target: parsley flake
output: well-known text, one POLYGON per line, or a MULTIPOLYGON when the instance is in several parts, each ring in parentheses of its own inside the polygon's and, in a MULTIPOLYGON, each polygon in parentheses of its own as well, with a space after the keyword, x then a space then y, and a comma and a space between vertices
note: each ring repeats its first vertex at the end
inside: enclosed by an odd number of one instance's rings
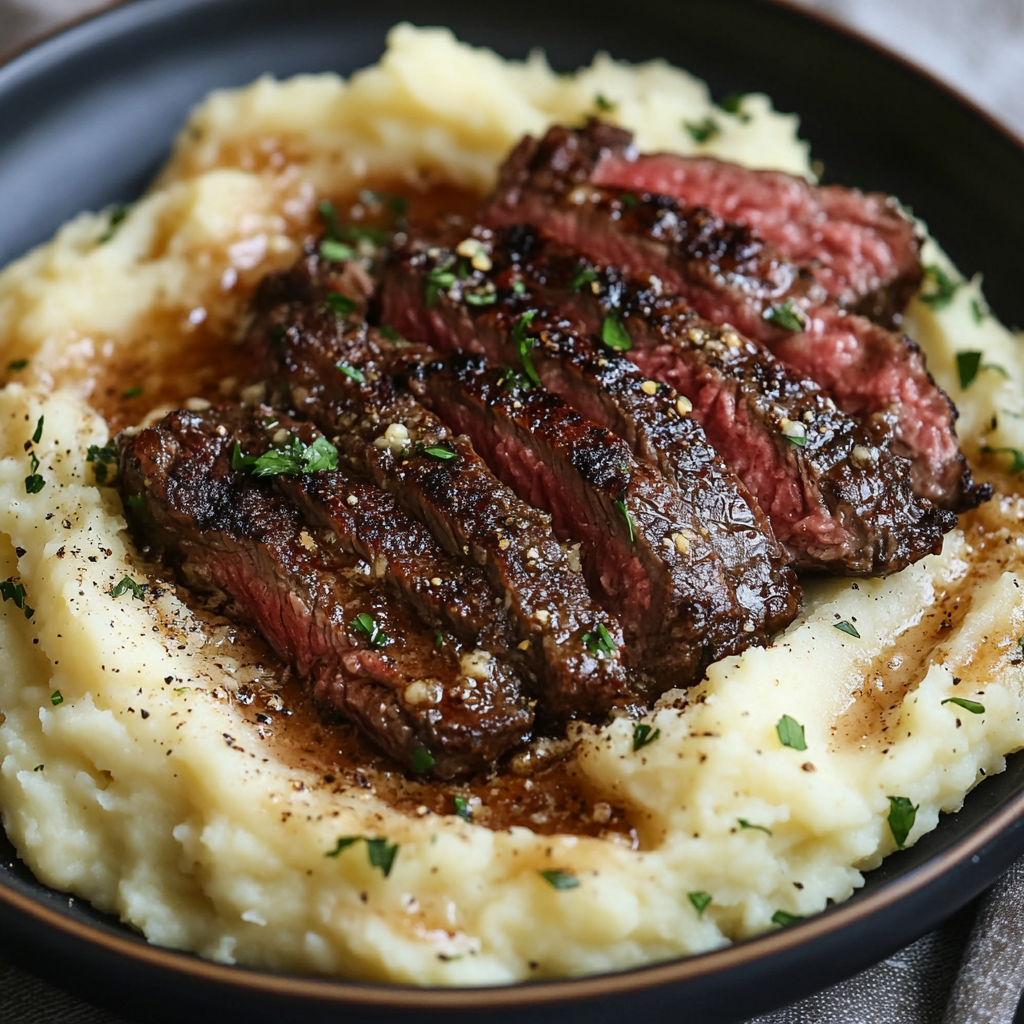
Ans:
POLYGON ((24 358, 9 362, 7 367, 9 371, 19 371, 25 369, 29 364, 29 359, 24 358))
POLYGON ((542 878, 556 890, 563 891, 574 889, 580 886, 580 882, 576 875, 570 872, 558 870, 539 871, 542 878))
POLYGON ((598 110, 606 113, 615 110, 617 104, 614 102, 609 100, 601 93, 597 93, 594 98, 594 104, 598 110))
POLYGON ((752 823, 744 818, 738 818, 737 820, 739 825, 742 830, 756 830, 761 831, 770 836, 772 835, 771 830, 764 826, 752 823))
POLYGON ((803 915, 795 915, 778 909, 771 918, 772 922, 781 927, 786 927, 804 920, 803 915))
POLYGON ((463 299, 467 304, 475 306, 485 306, 494 304, 497 300, 497 294, 494 290, 479 289, 472 291, 464 292, 463 299))
POLYGON ((401 217, 406 214, 408 207, 408 200, 402 195, 386 193, 374 190, 364 189, 359 194, 359 201, 365 205, 379 205, 387 207, 394 216, 401 217))
POLYGON ((861 636, 855 626, 845 620, 833 624, 834 628, 860 640, 861 636))
POLYGON ((412 447, 412 454, 424 454, 444 462, 450 461, 459 458, 459 453, 449 448, 442 445, 427 445, 419 443, 412 447))
POLYGON ((58 689, 53 692, 50 697, 51 705, 58 706, 64 702, 64 699, 60 690, 58 689))
POLYGON ((942 268, 936 265, 929 265, 924 268, 924 287, 919 295, 920 299, 934 311, 939 311, 949 306, 960 284, 952 279, 942 268))
POLYGON ((389 844, 386 838, 365 839, 370 866, 375 868, 379 868, 385 878, 389 876, 395 859, 399 849, 399 843, 389 844))
POLYGON ((530 353, 535 343, 535 339, 526 335, 526 329, 537 314, 538 310, 529 310, 521 315, 516 322, 511 334, 511 340, 516 346, 526 375, 533 384, 541 387, 541 380, 534 367, 530 353))
POLYGON ((626 192, 619 195, 619 200, 622 206, 626 209, 631 209, 639 205, 640 201, 638 197, 632 193, 626 192))
POLYGON ((993 447, 986 445, 981 448, 982 452, 986 454, 1011 454, 1012 460, 1008 472, 1012 474, 1018 474, 1024 472, 1024 452, 1012 447, 993 447))
POLYGON ((939 702, 943 705, 951 703, 964 709, 973 714, 977 715, 985 713, 985 707, 980 703, 965 698, 957 697, 950 697, 939 702))
POLYGON ((498 386, 509 392, 516 391, 528 391, 531 385, 527 376, 509 367, 505 367, 502 371, 502 375, 497 382, 498 386))
POLYGON ((603 343, 614 350, 624 352, 631 350, 632 346, 632 341, 620 317, 614 313, 609 313, 603 320, 601 330, 601 339, 603 343))
POLYGON ((356 631, 364 633, 367 637, 369 645, 373 648, 383 648, 392 642, 390 637, 379 628, 373 617, 363 611, 355 617, 350 624, 356 631))
POLYGON ((128 576, 124 576, 120 582, 113 586, 110 592, 112 598, 118 598, 127 592, 131 591, 133 599, 140 600, 145 600, 145 593, 148 588, 147 584, 139 584, 128 576))
POLYGON ((569 285, 571 292, 579 292, 587 284, 597 281, 598 277, 596 271, 588 267, 583 264, 579 264, 574 273, 569 285))
POLYGON ((41 415, 38 420, 33 434, 31 439, 34 444, 38 444, 40 442, 42 435, 44 423, 44 416, 41 415))
POLYGON ((610 656, 617 652, 618 646, 603 623, 597 623, 593 631, 582 634, 582 641, 585 648, 591 655, 610 656))
POLYGON ((341 362, 336 364, 336 368, 357 383, 365 383, 365 376, 362 370, 345 363, 341 362))
POLYGON ((94 464, 94 472, 97 483, 101 485, 106 483, 108 476, 108 466, 116 462, 118 453, 117 446, 113 440, 103 446, 93 445, 88 447, 86 462, 94 464))
POLYGON ((455 813, 469 823, 472 819, 472 810, 466 798, 457 795, 454 798, 455 813))
POLYGON ((629 511, 623 500, 617 500, 612 502, 613 506, 617 508, 625 520, 627 528, 630 544, 635 543, 635 532, 633 520, 629 511))
POLYGON ((122 394, 122 399, 132 399, 141 396, 143 393, 143 388, 140 386, 133 386, 126 389, 122 394))
POLYGON ((451 288, 456 280, 456 275, 451 269, 456 263, 456 257, 450 254, 446 259, 429 271, 426 278, 425 302, 428 307, 435 305, 440 292, 451 288))
POLYGON ((889 796, 890 808, 887 821, 898 849, 903 849, 907 838, 915 823, 918 806, 914 806, 908 798, 900 796, 889 796))
POLYGON ((33 768, 34 773, 35 772, 39 772, 44 770, 44 764, 39 764, 33 768))
POLYGON ((796 332, 803 331, 805 326, 803 316, 793 305, 791 299, 782 304, 773 304, 761 314, 763 319, 778 325, 784 329, 796 332))
POLYGON ((325 300, 325 304, 334 312, 340 316, 346 317, 356 311, 358 305, 356 301, 340 292, 332 291, 327 293, 325 300))
POLYGON ((722 99, 718 105, 725 112, 736 117, 743 123, 749 123, 752 119, 750 114, 746 113, 743 109, 743 103, 746 97, 741 93, 735 92, 729 94, 722 99))
POLYGON ((113 207, 110 214, 106 231, 97 238, 97 245, 105 244, 111 240, 120 224, 124 221, 129 211, 129 206, 124 204, 118 204, 113 207))
POLYGON ((697 122, 684 121, 684 127, 694 141, 699 145, 707 144, 721 134, 721 130, 714 118, 708 116, 697 122))
POLYGON ((325 853, 324 857, 334 858, 338 857, 340 853, 349 847, 360 841, 364 837, 358 836, 345 836, 338 838, 335 848, 325 853))
POLYGON ((26 619, 32 619, 35 610, 26 603, 27 592, 25 586, 20 583, 14 583, 12 576, 5 581, 0 581, 0 594, 4 602, 12 601, 17 608, 23 611, 26 619))
MULTIPOLYGON (((25 478, 25 485, 26 493, 31 494, 39 493, 45 486, 45 481, 43 477, 37 473, 34 472, 25 478)), ((32 466, 33 470, 37 469, 39 464, 33 452, 32 459, 32 466)))
POLYGON ((428 772, 436 765, 436 761, 429 751, 421 747, 417 747, 413 752, 413 765, 414 771, 418 774, 424 774, 428 772))
POLYGON ((354 260, 358 258, 358 253, 350 246, 344 243, 331 239, 326 239, 321 242, 319 249, 319 254, 322 259, 332 262, 341 262, 354 260))
POLYGON ((127 505, 132 513, 140 522, 145 523, 149 522, 152 518, 144 498, 142 494, 128 496, 127 505))
POLYGON ((687 894, 689 900, 697 912, 698 917, 702 917, 703 913, 709 904, 712 902, 713 898, 711 894, 703 891, 694 891, 687 894))
POLYGON ((989 312, 979 299, 975 298, 971 300, 970 306, 974 322, 979 325, 982 324, 989 314, 989 312))
POLYGON ((781 744, 786 747, 800 751, 807 750, 804 727, 789 715, 783 714, 776 726, 776 731, 781 744))
POLYGON ((982 353, 978 351, 961 351, 956 353, 956 362, 960 386, 961 389, 965 389, 974 381, 981 366, 982 353))
POLYGON ((633 731, 633 739, 632 748, 635 753, 660 737, 660 729, 652 729, 651 725, 640 723, 635 723, 633 731))
POLYGON ((401 334, 392 326, 388 324, 382 324, 378 329, 378 333, 386 340, 393 342, 401 342, 405 341, 401 334))
POLYGON ((297 435, 292 435, 285 443, 273 447, 261 456, 242 455, 240 443, 236 441, 232 454, 231 466, 234 471, 250 472, 256 476, 294 475, 336 470, 338 465, 337 449, 323 435, 308 447, 297 435))

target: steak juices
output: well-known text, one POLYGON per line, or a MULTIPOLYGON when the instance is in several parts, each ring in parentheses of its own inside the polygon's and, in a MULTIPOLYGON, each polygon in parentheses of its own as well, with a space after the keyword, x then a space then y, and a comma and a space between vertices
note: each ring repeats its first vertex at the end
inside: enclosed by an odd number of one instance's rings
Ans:
POLYGON ((378 745, 412 772, 447 779, 478 773, 535 735, 561 735, 568 720, 642 714, 664 691, 698 682, 711 662, 769 642, 799 611, 797 571, 885 576, 937 551, 960 513, 987 499, 991 488, 974 483, 952 428, 956 410, 928 374, 921 351, 890 328, 922 277, 912 226, 888 200, 707 161, 635 154, 627 134, 595 122, 578 132, 558 128, 516 147, 477 223, 448 218, 420 233, 405 232, 371 261, 334 237, 310 245, 298 266, 262 284, 247 345, 268 385, 268 404, 173 413, 145 431, 119 437, 122 495, 145 500, 132 525, 172 563, 189 586, 227 596, 231 614, 255 627, 306 683, 315 701, 355 721, 378 745), (781 230, 780 203, 797 230, 781 230))

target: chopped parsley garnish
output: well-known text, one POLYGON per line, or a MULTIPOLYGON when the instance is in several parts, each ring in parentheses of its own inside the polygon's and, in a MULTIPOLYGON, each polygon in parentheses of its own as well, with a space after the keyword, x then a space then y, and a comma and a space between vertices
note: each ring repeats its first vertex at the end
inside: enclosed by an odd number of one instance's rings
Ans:
POLYGON ((651 725, 640 723, 635 723, 633 731, 633 739, 632 748, 635 753, 660 737, 660 729, 654 729, 651 725))
POLYGON ((776 726, 776 731, 781 744, 786 747, 800 751, 807 750, 804 727, 789 715, 783 714, 776 726))
POLYGON ((579 887, 580 882, 576 875, 570 872, 558 870, 539 871, 542 878, 555 889, 561 891, 570 890, 579 887))
POLYGON ((965 389, 974 381, 981 366, 982 353, 978 351, 961 351, 956 354, 957 370, 961 389, 965 389))
POLYGON ((338 465, 337 450, 326 437, 320 437, 311 445, 307 445, 294 435, 283 444, 273 447, 261 456, 242 455, 240 443, 236 441, 232 454, 231 468, 236 471, 249 472, 256 476, 293 475, 336 470, 338 465))
POLYGON ((445 642, 444 635, 442 630, 438 628, 435 631, 435 646, 439 649, 445 646, 445 642))
POLYGON ((336 363, 336 368, 357 383, 361 383, 365 382, 365 376, 362 370, 342 362, 336 363))
POLYGON ((189 692, 191 688, 187 686, 182 686, 184 687, 175 688, 174 693, 179 696, 189 692))
POLYGON ((143 393, 143 388, 140 386, 133 386, 126 389, 122 394, 122 399, 132 399, 141 396, 143 393))
POLYGON ((622 206, 627 209, 631 209, 639 205, 640 199, 632 193, 627 192, 620 195, 619 200, 622 206))
POLYGON ((603 320, 601 330, 601 339, 604 344, 617 351, 629 351, 632 347, 632 341, 622 322, 621 318, 616 313, 609 313, 603 320))
POLYGON ((458 795, 454 797, 455 813, 469 823, 472 819, 472 810, 468 802, 464 797, 458 795))
POLYGON ((594 98, 594 103, 598 110, 605 112, 611 112, 616 108, 616 104, 608 99, 601 93, 597 93, 594 98))
POLYGON ((366 205, 379 205, 386 206, 394 216, 399 217, 406 215, 408 207, 408 200, 402 195, 386 193, 374 190, 364 189, 359 194, 359 201, 366 205))
POLYGON ((29 364, 29 359, 24 358, 22 359, 14 360, 8 363, 8 370, 13 371, 19 371, 26 368, 29 364))
POLYGON ((31 439, 34 444, 38 444, 40 442, 42 435, 44 423, 44 416, 41 415, 38 420, 33 434, 31 439))
POLYGON ((392 326, 388 324, 382 324, 378 329, 378 333, 385 339, 392 342, 401 342, 405 340, 399 332, 392 326))
POLYGON ((950 697, 939 702, 943 705, 951 703, 964 709, 973 714, 977 715, 985 713, 985 707, 980 703, 965 698, 957 697, 950 697))
POLYGON ((345 317, 356 311, 358 305, 356 301, 349 297, 339 292, 332 291, 327 293, 325 300, 326 305, 334 312, 340 316, 345 317))
POLYGON ((617 500, 612 503, 619 511, 623 517, 626 523, 630 543, 635 543, 635 533, 634 524, 630 513, 623 500, 617 500))
POLYGON ((782 304, 773 304, 763 312, 762 318, 790 331, 802 331, 804 327, 804 321, 800 312, 794 308, 791 299, 782 304))
POLYGON ((446 462, 459 458, 459 453, 449 448, 442 445, 426 445, 422 443, 417 443, 411 450, 411 454, 420 454, 427 455, 440 461, 446 462))
POLYGON ((502 375, 498 381, 498 385, 507 391, 528 391, 531 385, 527 376, 509 367, 505 367, 502 371, 502 375))
POLYGON ((424 774, 428 772, 436 765, 436 761, 429 751, 421 747, 417 747, 413 752, 413 765, 414 771, 418 774, 424 774))
POLYGON ((989 314, 988 311, 977 298, 973 298, 970 304, 972 314, 975 324, 981 325, 989 314))
POLYGON ((943 269, 936 265, 928 265, 924 269, 925 286, 919 296, 921 301, 937 312, 949 306, 960 284, 949 277, 943 269))
POLYGON ((361 841, 366 844, 369 862, 371 867, 380 869, 384 877, 388 877, 399 849, 399 843, 389 844, 386 838, 380 838, 372 839, 361 836, 345 836, 339 838, 334 849, 326 852, 325 857, 335 858, 346 849, 361 841))
POLYGON ((45 486, 45 481, 42 476, 37 473, 40 463, 34 451, 30 453, 31 474, 25 478, 25 486, 27 494, 35 494, 40 492, 45 486))
POLYGON ((696 143, 700 145, 708 143, 721 134, 721 130, 714 118, 708 116, 698 122, 684 121, 684 127, 696 143))
POLYGON ((151 519, 151 515, 142 494, 128 496, 127 505, 133 514, 141 523, 148 523, 151 519))
POLYGON ((772 922, 781 927, 785 927, 799 922, 805 919, 802 915, 795 915, 778 909, 771 918, 772 922))
POLYGON ((350 624, 354 629, 365 634, 370 646, 374 648, 383 648, 392 642, 390 637, 379 628, 373 617, 363 611, 355 617, 350 624))
POLYGON ((51 705, 57 706, 63 703, 64 699, 60 690, 58 689, 53 692, 50 696, 51 705))
POLYGON ((723 111, 736 117, 743 123, 748 123, 751 119, 751 115, 747 113, 743 110, 743 102, 746 96, 742 93, 734 92, 724 97, 718 105, 723 111))
POLYGON ((695 909, 700 918, 704 911, 713 899, 712 894, 702 891, 694 891, 687 894, 689 900, 695 909))
POLYGON ((126 575, 120 582, 113 586, 110 593, 113 598, 117 598, 130 591, 133 598, 141 601, 145 599, 145 593, 148 588, 148 585, 138 583, 126 575))
POLYGON ((534 367, 530 353, 536 339, 526 336, 526 329, 537 314, 538 310, 529 310, 520 316, 512 330, 511 339, 516 346, 522 362, 524 371, 531 382, 537 386, 541 386, 541 380, 534 367))
POLYGON ((321 242, 319 249, 319 254, 322 259, 329 261, 350 261, 358 258, 358 253, 350 246, 344 243, 330 239, 326 239, 321 242))
POLYGON ((512 290, 514 294, 520 295, 525 293, 526 289, 525 284, 520 280, 516 280, 512 285, 512 290))
POLYGON ((395 843, 389 844, 386 838, 365 839, 369 862, 372 867, 380 869, 384 877, 388 877, 399 849, 399 844, 395 843))
POLYGON ((592 632, 583 633, 582 640, 585 648, 590 654, 611 656, 617 651, 618 647, 604 624, 598 623, 592 632))
POLYGON ((456 257, 450 254, 444 261, 433 268, 427 273, 425 298, 427 307, 435 305, 440 291, 450 289, 456 281, 456 275, 451 269, 456 263, 456 257))
POLYGON ((87 454, 86 461, 94 464, 95 479, 99 485, 106 483, 108 476, 108 466, 116 462, 117 458, 117 445, 113 440, 103 446, 93 445, 89 446, 87 454))
POLYGON ((467 304, 475 306, 485 306, 494 304, 497 300, 497 292, 479 289, 476 290, 464 292, 463 299, 467 304))
POLYGON ((124 204, 117 204, 112 210, 109 219, 107 229, 97 240, 97 244, 105 244, 111 240, 120 224, 124 221, 129 211, 129 206, 124 204))
POLYGON ((1012 474, 1018 474, 1024 472, 1024 452, 1012 447, 993 447, 986 445, 981 447, 981 451, 986 454, 1010 454, 1012 457, 1012 463, 1007 471, 1012 474))
POLYGON ((913 805, 908 798, 900 796, 889 796, 890 808, 888 816, 888 823, 898 849, 903 849, 907 838, 914 825, 918 807, 913 805))
POLYGON ((44 770, 44 764, 39 764, 33 768, 34 773, 35 772, 39 772, 44 770))
POLYGON ((756 830, 761 831, 770 836, 772 835, 771 830, 764 826, 752 823, 744 818, 738 818, 737 820, 739 825, 742 830, 756 830))
POLYGON ((584 286, 597 280, 598 276, 596 271, 581 264, 580 264, 575 271, 570 283, 570 289, 574 292, 579 292, 584 286))
POLYGON ((12 601, 17 608, 23 611, 26 619, 31 619, 35 611, 26 602, 27 592, 23 584, 13 582, 13 576, 4 581, 0 581, 0 594, 4 602, 12 601))
POLYGON ((834 628, 851 636, 860 640, 861 636, 855 626, 845 620, 833 624, 834 628))

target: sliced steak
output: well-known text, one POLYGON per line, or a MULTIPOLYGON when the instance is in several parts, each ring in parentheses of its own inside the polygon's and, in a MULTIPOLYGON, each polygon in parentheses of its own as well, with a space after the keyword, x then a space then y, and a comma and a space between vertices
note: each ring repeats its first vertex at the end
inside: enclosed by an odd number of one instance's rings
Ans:
POLYGON ((711 157, 685 157, 669 153, 639 154, 628 131, 593 120, 581 131, 553 128, 542 145, 573 152, 574 162, 592 167, 587 178, 596 185, 670 196, 685 204, 705 207, 724 221, 750 227, 792 261, 809 268, 814 277, 839 304, 890 327, 923 283, 919 240, 913 222, 892 197, 838 186, 818 187, 799 177, 773 170, 755 170, 711 157))
MULTIPOLYGON (((513 672, 501 664, 484 679, 466 676, 459 658, 472 650, 453 643, 437 646, 434 633, 387 587, 372 565, 342 549, 328 533, 308 524, 295 506, 281 495, 273 480, 232 468, 239 451, 262 454, 271 444, 258 415, 235 408, 198 413, 178 411, 135 436, 120 435, 120 486, 126 502, 142 494, 146 515, 132 514, 133 527, 149 542, 156 544, 191 586, 228 596, 232 614, 256 627, 275 651, 310 684, 315 700, 357 722, 384 750, 411 769, 449 778, 480 770, 529 736, 532 716, 513 672)), ((291 435, 310 445, 316 436, 310 425, 295 425, 291 435)))
MULTIPOLYGON (((392 264, 384 285, 384 313, 410 333, 442 347, 472 347, 517 366, 517 353, 508 348, 509 323, 528 308, 548 308, 563 323, 538 335, 542 342, 529 353, 544 381, 600 419, 597 403, 619 402, 626 389, 615 382, 623 357, 606 345, 590 375, 605 382, 603 393, 591 388, 583 396, 577 379, 589 374, 576 341, 567 350, 565 324, 573 323, 596 336, 606 333, 644 373, 623 376, 635 394, 653 379, 679 391, 692 405, 692 416, 703 425, 711 442, 754 494, 796 567, 859 575, 887 575, 937 550, 956 518, 912 494, 907 461, 892 452, 891 432, 885 419, 877 416, 864 423, 839 411, 814 383, 793 373, 758 343, 703 320, 679 300, 609 269, 599 271, 562 246, 540 240, 526 227, 482 237, 492 269, 461 278, 424 309, 421 280, 445 254, 436 247, 413 247, 392 264), (492 307, 467 306, 463 294, 474 294, 489 285, 495 292, 492 307)), ((663 416, 675 392, 647 396, 657 415, 645 442, 634 424, 637 410, 617 413, 621 434, 634 436, 635 450, 660 449, 663 457, 645 456, 671 476, 668 433, 678 433, 691 419, 663 416)))
POLYGON ((793 620, 799 605, 799 588, 758 505, 710 446, 698 422, 679 413, 679 397, 670 387, 655 383, 626 358, 536 311, 549 297, 535 280, 519 273, 510 238, 502 237, 493 247, 493 274, 473 272, 434 294, 431 306, 426 303, 428 276, 434 266, 448 262, 449 250, 429 243, 413 244, 394 257, 382 288, 382 316, 409 337, 447 352, 477 352, 510 369, 501 379, 506 390, 530 390, 531 384, 521 366, 516 334, 529 346, 530 360, 544 386, 587 418, 619 435, 631 448, 635 458, 659 472, 673 487, 686 528, 664 534, 661 544, 701 547, 705 559, 719 559, 717 588, 732 592, 734 603, 743 609, 744 642, 762 642, 793 620), (472 300, 494 285, 499 282, 493 305, 472 300))
MULTIPOLYGON (((623 643, 621 627, 592 600, 573 551, 561 546, 552 531, 550 517, 527 504, 494 476, 467 438, 454 436, 445 424, 392 379, 396 363, 425 350, 335 315, 318 300, 272 306, 256 323, 250 340, 255 358, 273 369, 275 394, 279 384, 288 393, 280 399, 333 436, 346 463, 392 495, 429 530, 448 554, 467 564, 479 566, 502 599, 514 631, 514 654, 534 678, 538 712, 551 721, 604 714, 611 707, 638 705, 647 701, 646 682, 627 671, 618 652, 623 643), (609 651, 587 647, 600 621, 615 647, 609 651)), ((314 257, 291 272, 301 276, 316 270, 314 257)))
POLYGON ((565 541, 579 540, 583 565, 591 589, 623 624, 628 661, 657 675, 660 690, 699 680, 708 664, 749 644, 744 625, 754 626, 722 577, 721 558, 701 530, 702 524, 657 473, 635 460, 626 443, 605 428, 585 419, 555 395, 538 387, 511 386, 508 371, 490 366, 481 356, 458 354, 445 363, 421 365, 412 386, 454 428, 469 435, 488 463, 525 501, 550 511, 557 534, 565 541))
POLYGON ((716 324, 728 324, 769 346, 775 354, 823 387, 844 411, 865 416, 881 413, 893 417, 897 450, 910 459, 915 493, 955 512, 965 511, 991 496, 988 485, 975 485, 955 434, 956 409, 928 373, 921 350, 909 339, 839 308, 806 270, 799 268, 747 227, 726 224, 704 208, 684 206, 669 197, 598 188, 580 177, 587 165, 574 165, 560 149, 522 144, 509 160, 487 215, 494 225, 528 223, 600 263, 658 280, 665 289, 681 296, 700 314, 716 324))

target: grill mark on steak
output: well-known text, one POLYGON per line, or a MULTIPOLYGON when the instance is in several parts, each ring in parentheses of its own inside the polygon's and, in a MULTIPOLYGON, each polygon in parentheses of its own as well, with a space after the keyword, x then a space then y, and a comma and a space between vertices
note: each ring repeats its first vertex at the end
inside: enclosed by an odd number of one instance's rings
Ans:
MULTIPOLYGON (((655 384, 629 360, 607 348, 599 349, 589 338, 567 330, 565 323, 541 313, 529 323, 532 363, 546 387, 591 420, 615 432, 631 446, 634 456, 663 475, 680 501, 681 530, 662 538, 662 543, 688 545, 691 541, 714 551, 719 561, 716 587, 726 589, 745 616, 743 631, 745 644, 763 642, 790 622, 799 608, 799 588, 757 503, 716 454, 696 420, 679 414, 678 397, 669 386, 655 384)), ((438 293, 432 305, 425 304, 427 276, 432 266, 448 261, 449 250, 427 242, 411 244, 393 258, 382 286, 382 316, 408 336, 446 352, 479 352, 499 365, 518 366, 521 359, 511 335, 525 310, 544 305, 549 297, 510 258, 514 247, 504 235, 492 248, 494 275, 475 273, 438 293), (464 298, 483 292, 489 276, 498 284, 496 304, 480 306, 464 298)), ((528 383, 524 375, 513 371, 508 380, 528 383)))
POLYGON ((557 534, 564 540, 580 540, 584 570, 591 588, 624 625, 627 662, 656 674, 659 690, 694 682, 711 662, 749 645, 748 633, 756 628, 722 577, 722 561, 703 526, 657 473, 635 460, 625 441, 571 409, 557 396, 541 388, 509 387, 509 371, 491 366, 479 355, 457 354, 446 363, 419 364, 412 383, 415 391, 445 420, 468 435, 495 472, 530 503, 550 511, 557 534), (677 545, 672 538, 680 534, 686 542, 677 545))
POLYGON ((592 119, 584 129, 563 135, 561 147, 578 149, 577 161, 592 168, 588 178, 596 185, 671 196, 683 203, 705 207, 722 220, 752 228, 790 260, 807 267, 829 296, 845 307, 890 327, 922 284, 919 240, 913 222, 890 196, 837 186, 816 186, 799 177, 775 170, 756 170, 712 157, 686 157, 668 153, 640 154, 633 144, 633 133, 592 119))
MULTIPOLYGON (((562 338, 569 322, 596 335, 608 315, 623 324, 633 346, 628 355, 648 377, 676 388, 693 403, 693 417, 703 425, 712 444, 746 483, 769 516, 777 536, 796 567, 858 575, 888 575, 937 550, 956 517, 913 495, 906 461, 891 451, 891 433, 884 419, 876 417, 863 424, 839 411, 814 383, 792 373, 758 343, 703 320, 679 300, 610 269, 597 271, 567 248, 538 240, 530 229, 522 227, 480 234, 486 242, 493 269, 487 273, 497 301, 491 307, 467 307, 461 296, 482 289, 484 273, 471 274, 440 294, 434 307, 424 309, 420 281, 445 250, 413 245, 390 267, 383 291, 384 312, 413 336, 445 348, 468 347, 512 363, 518 356, 507 347, 508 322, 529 307, 552 309, 562 338), (803 436, 792 442, 784 431, 803 436)), ((544 344, 532 351, 539 373, 589 415, 599 401, 616 402, 615 366, 626 361, 605 346, 600 355, 606 366, 593 372, 612 386, 592 389, 580 404, 581 355, 563 351, 556 358, 544 344)), ((647 458, 673 476, 663 432, 650 446, 662 452, 647 458)), ((690 421, 657 417, 664 430, 677 431, 690 421)), ((634 406, 621 433, 636 433, 627 421, 640 410, 634 406)), ((654 408, 663 398, 643 395, 654 408)))
MULTIPOLYGON (((593 602, 582 576, 570 566, 570 554, 559 544, 551 528, 550 517, 522 501, 493 475, 466 437, 455 437, 445 424, 392 379, 396 364, 430 351, 401 340, 390 340, 361 322, 343 322, 306 294, 301 302, 267 303, 249 338, 254 357, 272 371, 273 381, 289 390, 288 401, 299 416, 311 418, 333 438, 347 464, 389 493, 426 526, 450 556, 480 567, 503 600, 517 641, 513 653, 535 676, 538 713, 551 722, 602 715, 613 707, 634 707, 645 702, 644 682, 627 671, 619 658, 589 652, 582 637, 603 622, 617 646, 623 645, 621 627, 593 602), (441 460, 422 450, 438 444, 457 457, 441 460), (335 369, 339 363, 359 371, 360 381, 335 369)), ((314 280, 321 271, 313 255, 289 274, 314 280)), ((267 285, 278 294, 302 294, 305 283, 267 285)))
MULTIPOLYGON (((308 526, 294 505, 280 494, 273 481, 231 469, 235 442, 250 454, 270 448, 258 415, 235 407, 198 413, 177 411, 133 437, 119 434, 122 496, 143 495, 148 516, 131 516, 134 530, 161 549, 191 587, 228 595, 234 615, 254 625, 274 650, 308 682, 315 700, 357 722, 383 749, 407 767, 424 771, 423 750, 435 760, 429 770, 441 779, 477 772, 529 736, 532 716, 511 669, 497 662, 486 680, 468 679, 461 670, 457 645, 435 646, 434 635, 365 563, 308 526), (367 613, 392 641, 379 649, 350 623, 358 614, 367 613)), ((293 433, 309 444, 316 435, 309 425, 293 424, 293 433)))
POLYGON ((541 143, 525 139, 508 160, 486 216, 493 225, 534 224, 545 234, 628 274, 653 275, 713 323, 727 324, 768 345, 777 356, 825 388, 845 412, 866 417, 880 412, 893 417, 897 452, 910 459, 915 493, 957 513, 973 508, 992 495, 989 485, 975 485, 955 433, 956 409, 930 376, 920 349, 910 339, 848 312, 827 300, 822 287, 749 228, 726 224, 701 207, 683 206, 670 197, 599 188, 588 181, 593 164, 573 146, 563 147, 566 130, 552 130, 541 143), (766 317, 786 307, 803 321, 804 330, 793 331, 766 317))

